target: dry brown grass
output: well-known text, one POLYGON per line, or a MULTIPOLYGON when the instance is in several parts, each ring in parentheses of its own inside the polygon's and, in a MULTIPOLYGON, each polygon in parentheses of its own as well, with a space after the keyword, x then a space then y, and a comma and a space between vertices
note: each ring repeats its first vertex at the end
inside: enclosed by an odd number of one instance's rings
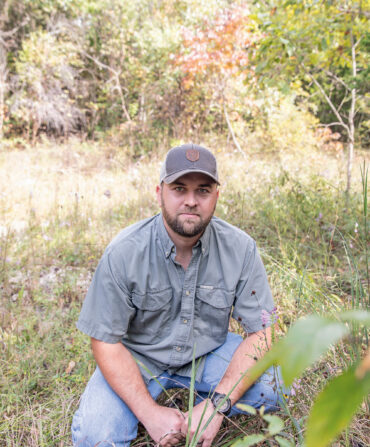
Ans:
MULTIPOLYGON (((70 446, 69 426, 80 395, 94 367, 87 337, 75 330, 74 325, 93 271, 106 244, 122 227, 158 211, 154 193, 165 148, 160 148, 150 156, 134 161, 130 160, 119 147, 72 141, 59 145, 49 142, 25 150, 0 149, 0 262, 1 282, 0 379, 1 399, 0 444, 9 447, 70 446), (72 360, 76 365, 68 373, 68 366, 72 360)), ((335 294, 342 306, 350 296, 347 261, 339 238, 330 239, 329 225, 338 225, 352 247, 360 268, 364 263, 360 234, 354 232, 355 222, 361 224, 357 197, 360 186, 359 166, 368 153, 360 153, 354 163, 354 198, 350 209, 345 209, 340 191, 345 188, 345 157, 337 153, 288 151, 279 153, 240 155, 224 141, 210 140, 208 144, 216 154, 220 166, 221 194, 216 214, 249 231, 256 239, 262 248, 280 316, 278 330, 282 334, 296 317, 308 311, 310 301, 325 307, 325 294, 335 294), (305 288, 300 308, 295 299, 303 282, 305 288), (299 200, 307 199, 308 214, 303 215, 299 200), (323 213, 323 221, 316 220, 319 211, 323 213), (305 267, 307 272, 304 281, 301 274, 305 267)), ((305 377, 306 391, 289 402, 289 409, 302 426, 313 396, 326 379, 313 370, 305 377)), ((263 427, 259 418, 238 418, 238 429, 232 424, 226 424, 215 445, 224 447, 241 432, 256 433, 263 427)), ((365 445, 370 433, 367 420, 362 413, 355 421, 341 445, 365 445)), ((141 431, 135 446, 150 445, 145 433, 141 431)), ((344 364, 335 357, 327 359, 333 371, 344 364)), ((297 439, 290 420, 285 417, 288 435, 297 439)), ((239 330, 233 322, 231 328, 239 330)))

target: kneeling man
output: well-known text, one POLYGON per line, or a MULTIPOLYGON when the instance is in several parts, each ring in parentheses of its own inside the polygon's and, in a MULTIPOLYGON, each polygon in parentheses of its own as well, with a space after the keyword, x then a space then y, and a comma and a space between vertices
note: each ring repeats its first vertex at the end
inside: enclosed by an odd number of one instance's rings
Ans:
POLYGON ((74 447, 106 446, 127 447, 136 438, 138 421, 143 424, 154 442, 162 446, 170 446, 182 442, 188 430, 193 437, 199 423, 204 425, 217 407, 216 414, 200 436, 199 443, 204 447, 210 447, 224 418, 241 412, 235 405, 238 401, 258 408, 264 405, 268 412, 277 409, 279 399, 278 384, 273 371, 267 371, 254 385, 243 379, 235 386, 241 376, 270 348, 271 330, 263 316, 273 311, 274 306, 264 267, 253 239, 241 230, 213 216, 219 194, 219 183, 216 159, 207 148, 191 144, 170 149, 162 166, 157 194, 162 213, 124 229, 108 246, 97 268, 82 308, 77 327, 91 337, 92 347, 97 367, 82 396, 79 408, 73 418, 72 431, 74 447), (193 354, 197 365, 195 387, 197 395, 189 429, 188 414, 155 403, 163 389, 190 387, 193 354), (230 314, 241 323, 246 333, 245 338, 228 332, 230 314))

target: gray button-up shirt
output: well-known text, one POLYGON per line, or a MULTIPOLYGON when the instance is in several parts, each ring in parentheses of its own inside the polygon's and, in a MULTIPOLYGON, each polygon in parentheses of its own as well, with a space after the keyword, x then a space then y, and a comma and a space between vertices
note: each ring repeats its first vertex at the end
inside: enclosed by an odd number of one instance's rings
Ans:
POLYGON ((272 312, 274 306, 265 270, 253 239, 244 232, 220 219, 213 217, 199 241, 193 248, 191 261, 186 271, 175 261, 176 249, 165 228, 161 214, 139 222, 123 230, 108 246, 97 268, 82 308, 77 327, 89 336, 108 343, 122 342, 130 351, 138 362, 141 372, 146 380, 165 371, 191 377, 191 361, 195 350, 195 358, 201 358, 196 376, 197 380, 201 380, 205 355, 220 346, 226 339, 230 314, 239 321, 247 332, 256 332, 264 327, 260 312, 272 312))

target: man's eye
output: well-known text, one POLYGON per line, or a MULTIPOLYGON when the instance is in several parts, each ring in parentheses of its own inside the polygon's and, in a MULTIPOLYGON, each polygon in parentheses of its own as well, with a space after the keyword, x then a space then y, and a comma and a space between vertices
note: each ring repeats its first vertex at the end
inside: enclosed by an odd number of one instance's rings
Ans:
POLYGON ((179 192, 182 192, 184 188, 179 186, 174 188, 176 189, 175 190, 179 192))
POLYGON ((200 188, 199 191, 201 194, 205 194, 209 193, 209 190, 204 188, 200 188))

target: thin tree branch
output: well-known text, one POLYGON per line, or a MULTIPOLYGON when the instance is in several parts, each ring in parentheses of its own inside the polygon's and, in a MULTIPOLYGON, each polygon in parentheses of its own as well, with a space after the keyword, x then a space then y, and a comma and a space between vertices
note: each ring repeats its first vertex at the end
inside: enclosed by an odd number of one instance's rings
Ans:
POLYGON ((229 119, 226 107, 225 100, 223 106, 225 118, 228 126, 229 131, 232 137, 234 144, 240 153, 245 157, 247 156, 241 148, 236 138, 229 119))
POLYGON ((322 94, 330 107, 340 123, 342 127, 346 130, 348 134, 350 134, 350 130, 349 128, 344 122, 342 118, 334 105, 322 86, 321 85, 312 75, 307 69, 305 65, 302 62, 301 65, 306 73, 311 79, 322 94))
POLYGON ((343 86, 344 86, 346 90, 351 91, 350 87, 341 79, 333 73, 331 71, 327 70, 326 73, 331 77, 334 79, 343 86))
POLYGON ((8 45, 9 44, 5 41, 10 37, 11 37, 22 27, 29 21, 29 18, 26 18, 22 21, 23 22, 11 30, 7 31, 2 31, 0 28, 0 40, 4 47, 7 47, 8 45))
POLYGON ((325 124, 319 124, 318 127, 324 127, 339 126, 337 125, 341 126, 343 125, 339 122, 331 122, 333 123, 325 124))
POLYGON ((351 99, 345 96, 344 97, 341 102, 339 106, 338 107, 338 112, 340 112, 342 108, 343 105, 351 99))
POLYGON ((122 106, 122 110, 127 120, 127 121, 131 122, 132 121, 130 116, 126 107, 124 95, 122 89, 119 78, 120 73, 109 66, 103 63, 94 57, 90 55, 84 51, 81 51, 81 55, 82 54, 89 59, 95 63, 98 67, 108 70, 111 74, 112 72, 115 82, 115 88, 118 92, 120 97, 122 106))

